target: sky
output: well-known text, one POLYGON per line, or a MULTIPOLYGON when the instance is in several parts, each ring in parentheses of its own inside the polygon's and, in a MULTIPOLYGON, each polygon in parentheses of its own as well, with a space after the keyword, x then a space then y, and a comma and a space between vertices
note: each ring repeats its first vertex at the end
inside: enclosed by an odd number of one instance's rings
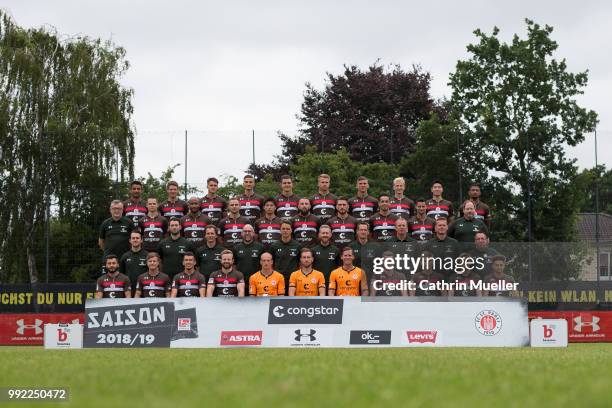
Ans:
MULTIPOLYGON (((458 60, 467 58, 466 45, 476 40, 472 32, 477 28, 489 33, 497 25, 502 40, 510 40, 515 33, 525 37, 525 17, 554 27, 552 38, 560 43, 555 58, 565 58, 571 72, 589 70, 589 84, 578 100, 582 106, 596 111, 599 115, 598 138, 599 163, 612 167, 612 114, 609 104, 612 87, 612 55, 609 44, 612 33, 612 3, 604 1, 518 1, 508 2, 474 1, 403 2, 397 1, 233 1, 229 2, 191 1, 172 2, 150 1, 46 1, 0 0, 0 7, 9 12, 18 24, 27 28, 49 25, 65 36, 83 35, 110 40, 126 49, 131 67, 121 82, 134 90, 134 126, 136 130, 136 176, 145 176, 149 172, 157 176, 170 165, 179 164, 176 177, 179 182, 184 182, 185 130, 188 136, 187 182, 203 187, 206 177, 241 176, 252 159, 252 135, 255 134, 255 162, 267 164, 280 149, 277 131, 294 134, 306 82, 322 90, 326 73, 341 74, 344 64, 366 68, 378 60, 382 64, 399 64, 407 70, 415 63, 432 74, 431 95, 436 98, 449 97, 448 78, 458 60)), ((576 158, 580 167, 592 167, 594 163, 594 137, 590 134, 582 144, 567 151, 570 156, 576 158)))

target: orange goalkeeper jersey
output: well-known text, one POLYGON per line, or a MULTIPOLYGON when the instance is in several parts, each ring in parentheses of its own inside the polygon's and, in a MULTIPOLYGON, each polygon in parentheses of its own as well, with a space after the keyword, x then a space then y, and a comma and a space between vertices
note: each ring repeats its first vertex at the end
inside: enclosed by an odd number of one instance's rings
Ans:
POLYGON ((325 288, 325 278, 322 272, 313 269, 308 275, 304 274, 301 269, 292 273, 290 277, 289 287, 295 287, 296 291, 295 296, 319 296, 319 288, 325 288))
POLYGON ((252 296, 272 296, 285 295, 285 283, 283 275, 276 271, 274 271, 267 277, 262 274, 260 270, 249 278, 249 294, 252 296))
POLYGON ((367 287, 365 274, 361 268, 355 266, 350 272, 340 267, 332 271, 329 282, 329 289, 335 289, 335 296, 360 296, 362 287, 367 287))

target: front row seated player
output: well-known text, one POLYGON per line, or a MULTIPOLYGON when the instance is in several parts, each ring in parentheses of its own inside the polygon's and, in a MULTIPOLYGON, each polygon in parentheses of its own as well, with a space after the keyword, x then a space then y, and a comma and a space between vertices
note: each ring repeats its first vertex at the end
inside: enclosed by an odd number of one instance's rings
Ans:
POLYGON ((195 269, 196 263, 195 255, 191 252, 185 252, 183 256, 184 271, 175 275, 172 282, 171 297, 206 297, 206 278, 199 272, 195 269))
POLYGON ((156 252, 149 252, 146 257, 147 271, 138 276, 136 285, 135 298, 146 297, 170 297, 170 291, 171 281, 168 275, 160 271, 161 258, 156 252))
POLYGON ((234 264, 234 253, 230 250, 226 249, 221 252, 221 269, 211 273, 208 280, 207 291, 207 297, 245 297, 245 282, 243 273, 237 270, 234 264))
POLYGON ((119 272, 119 261, 117 256, 113 254, 108 254, 105 258, 104 268, 106 273, 97 279, 96 286, 95 297, 96 299, 107 298, 131 298, 131 286, 129 278, 125 275, 119 272))
POLYGON ((250 296, 285 296, 285 280, 282 274, 274 270, 273 265, 273 255, 265 251, 260 258, 261 269, 250 277, 249 282, 249 288, 250 296))
POLYGON ((288 296, 325 296, 326 286, 324 274, 322 272, 313 269, 314 255, 312 248, 302 248, 300 251, 300 268, 291 274, 289 283, 288 296))
POLYGON ((504 269, 506 264, 506 258, 502 255, 496 255, 491 258, 492 263, 491 265, 492 273, 482 279, 485 284, 499 284, 500 289, 492 291, 486 290, 482 291, 484 296, 509 297, 518 297, 520 293, 516 290, 510 290, 504 289, 505 285, 515 283, 515 280, 510 276, 504 273, 504 269))
POLYGON ((328 296, 368 296, 368 287, 366 275, 362 269, 353 265, 354 258, 353 249, 349 247, 344 247, 341 252, 341 256, 342 266, 331 272, 328 291, 328 296))
MULTIPOLYGON (((385 268, 383 265, 383 273, 373 275, 370 285, 370 296, 408 296, 408 291, 404 284, 407 282, 406 275, 392 268, 385 268), (389 287, 394 284, 393 288, 389 287)), ((385 251, 383 254, 383 258, 394 258, 394 252, 390 251, 385 251)), ((398 224, 400 220, 405 222, 405 218, 398 218, 398 224)))

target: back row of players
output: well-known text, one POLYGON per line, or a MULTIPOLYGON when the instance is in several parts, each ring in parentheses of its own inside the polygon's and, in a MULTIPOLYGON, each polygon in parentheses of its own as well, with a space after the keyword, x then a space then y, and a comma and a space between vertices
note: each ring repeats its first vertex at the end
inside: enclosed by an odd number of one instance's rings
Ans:
POLYGON ((255 181, 251 175, 244 178, 244 194, 228 201, 217 195, 218 180, 212 178, 207 181, 209 193, 201 199, 192 198, 186 203, 178 199, 178 183, 170 182, 167 187, 168 200, 159 206, 156 198, 148 198, 145 204, 141 199, 142 185, 138 182, 132 182, 130 200, 111 202, 111 217, 101 225, 99 243, 105 254, 120 254, 119 267, 134 283, 147 267, 146 253, 155 252, 160 255, 164 272, 172 278, 183 271, 183 255, 188 252, 194 253, 197 268, 206 278, 221 268, 221 253, 226 249, 232 250, 237 268, 248 279, 260 269, 260 260, 262 252, 271 252, 275 268, 288 282, 292 273, 298 269, 300 248, 307 247, 313 250, 314 268, 322 272, 328 283, 332 271, 341 264, 340 248, 352 247, 356 267, 362 267, 370 275, 372 259, 387 250, 417 256, 425 249, 435 255, 457 257, 464 249, 459 242, 474 243, 472 251, 488 260, 487 270, 479 273, 484 277, 488 274, 495 251, 488 247, 489 207, 480 201, 480 187, 472 184, 469 191, 470 199, 461 206, 462 217, 454 220, 453 204, 441 197, 443 189, 441 182, 432 183, 432 199, 412 201, 404 196, 405 182, 402 178, 395 179, 393 184, 394 196, 382 195, 376 199, 368 194, 368 181, 364 176, 357 179, 357 195, 349 199, 335 196, 329 192, 330 180, 329 175, 321 174, 318 180, 318 193, 311 198, 301 198, 292 193, 293 183, 289 175, 281 178, 282 193, 276 197, 267 199, 254 192, 255 181), (133 229, 141 233, 130 234, 133 229))

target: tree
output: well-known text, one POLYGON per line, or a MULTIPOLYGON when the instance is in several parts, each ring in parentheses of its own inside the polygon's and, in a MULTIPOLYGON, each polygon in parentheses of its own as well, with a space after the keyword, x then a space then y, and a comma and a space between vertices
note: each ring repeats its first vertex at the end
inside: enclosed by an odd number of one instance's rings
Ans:
POLYGON ((577 178, 580 187, 582 200, 579 211, 595 213, 597 211, 596 200, 596 185, 599 184, 599 211, 612 214, 612 170, 607 170, 605 166, 600 165, 591 169, 586 169, 581 172, 577 178))
POLYGON ((134 147, 132 117, 132 90, 122 86, 119 81, 129 67, 124 50, 108 42, 81 37, 63 40, 54 31, 45 28, 25 30, 17 26, 4 12, 0 12, 0 181, 3 193, 0 199, 0 229, 5 234, 0 243, 0 281, 24 281, 23 271, 28 271, 30 282, 38 281, 36 253, 40 249, 45 223, 49 220, 51 207, 63 216, 70 217, 79 204, 77 190, 93 175, 109 178, 116 165, 122 177, 133 173, 134 147))
POLYGON ((420 121, 429 118, 433 110, 444 116, 444 109, 435 103, 429 94, 431 77, 418 66, 413 66, 411 71, 405 71, 398 65, 392 65, 387 69, 376 62, 365 71, 355 66, 345 66, 342 75, 327 74, 325 89, 319 90, 307 82, 300 114, 298 118, 300 128, 298 134, 294 137, 279 133, 282 146, 282 154, 276 157, 276 162, 267 166, 251 166, 248 171, 260 178, 268 172, 276 177, 287 172, 296 159, 305 152, 306 146, 314 146, 319 153, 332 152, 345 147, 351 159, 363 163, 370 163, 382 161, 388 163, 397 163, 404 153, 414 151, 415 133, 420 121))
POLYGON ((554 28, 548 26, 542 27, 527 19, 527 39, 514 36, 511 44, 499 42, 497 27, 490 36, 477 29, 474 33, 480 41, 467 47, 471 57, 457 63, 456 71, 450 75, 453 115, 465 130, 464 140, 479 147, 469 161, 490 172, 489 183, 517 191, 508 209, 511 222, 520 225, 521 235, 517 239, 570 240, 576 237, 573 230, 578 191, 571 184, 576 176, 576 167, 573 160, 566 158, 565 145, 574 146, 584 140, 584 133, 594 130, 597 120, 597 113, 577 105, 576 96, 582 94, 588 78, 587 71, 575 74, 568 72, 565 60, 558 61, 551 57, 559 45, 549 37, 554 28), (529 225, 528 202, 532 204, 531 227, 533 231, 532 238, 526 235, 529 225))

